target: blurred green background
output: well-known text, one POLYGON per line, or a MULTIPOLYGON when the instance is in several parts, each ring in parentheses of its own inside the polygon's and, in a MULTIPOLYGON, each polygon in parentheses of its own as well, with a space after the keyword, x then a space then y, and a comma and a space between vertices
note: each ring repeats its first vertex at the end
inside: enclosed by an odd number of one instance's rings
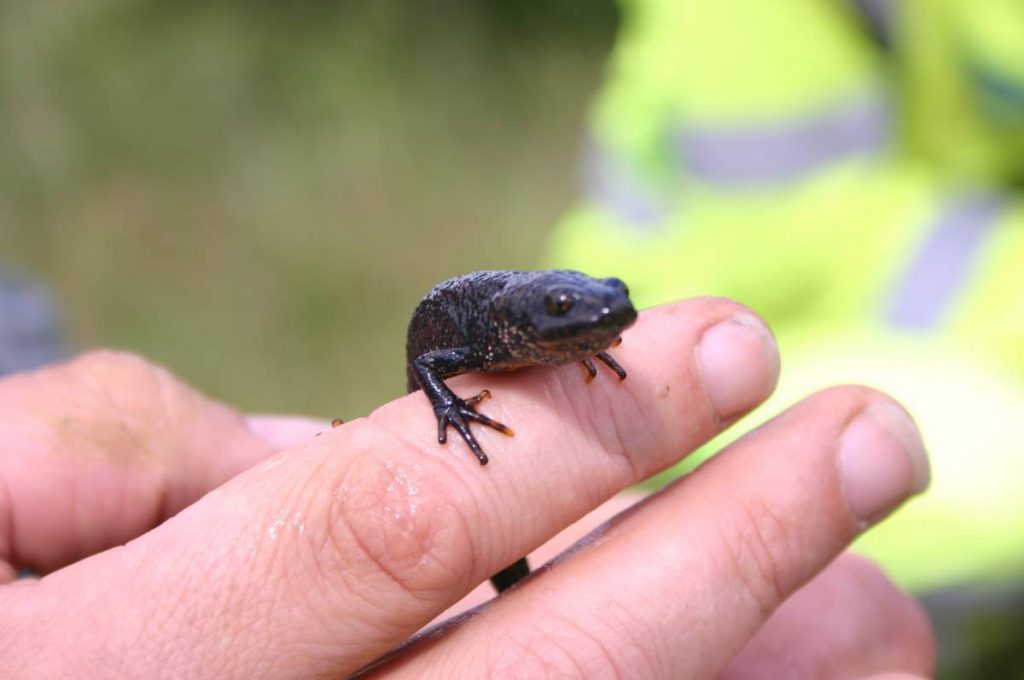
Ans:
POLYGON ((163 363, 205 392, 249 410, 356 416, 404 392, 404 326, 420 296, 439 280, 468 270, 533 266, 547 232, 576 193, 576 165, 585 109, 613 40, 616 16, 612 3, 577 0, 430 2, 158 2, 154 0, 92 0, 77 2, 0 3, 0 265, 13 265, 51 283, 64 307, 73 347, 126 347, 163 363))

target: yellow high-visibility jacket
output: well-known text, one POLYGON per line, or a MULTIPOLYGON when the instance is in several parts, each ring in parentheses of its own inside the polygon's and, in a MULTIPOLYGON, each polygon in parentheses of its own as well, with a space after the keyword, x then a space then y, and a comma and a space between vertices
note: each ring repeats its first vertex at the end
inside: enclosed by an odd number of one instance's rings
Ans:
POLYGON ((794 0, 776 4, 745 0, 622 0, 623 22, 603 89, 593 109, 584 158, 582 199, 554 232, 547 264, 625 278, 640 306, 691 295, 727 295, 753 307, 774 326, 783 352, 784 372, 775 411, 807 389, 839 380, 873 383, 906 402, 921 423, 933 460, 933 490, 865 539, 863 546, 909 585, 926 586, 979 574, 1013 573, 1024 564, 1024 455, 1024 4, 1017 0, 794 0))

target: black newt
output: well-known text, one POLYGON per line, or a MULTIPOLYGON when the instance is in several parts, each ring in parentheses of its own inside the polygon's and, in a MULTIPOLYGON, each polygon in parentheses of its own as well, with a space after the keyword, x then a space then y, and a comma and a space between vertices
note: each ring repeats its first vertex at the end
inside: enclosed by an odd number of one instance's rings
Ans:
MULTIPOLYGON (((600 360, 622 379, 628 374, 605 350, 616 345, 622 332, 636 321, 637 313, 630 300, 627 286, 617 278, 596 279, 575 271, 553 270, 545 271, 485 271, 469 273, 437 284, 419 303, 410 322, 407 339, 407 391, 424 390, 437 418, 439 443, 446 443, 448 426, 454 427, 482 466, 489 460, 468 427, 471 420, 511 436, 510 428, 478 412, 475 406, 491 395, 487 389, 468 399, 457 397, 443 379, 467 372, 498 372, 536 365, 558 365, 581 361, 586 369, 588 382, 598 374, 593 358, 600 360)), ((516 583, 530 572, 525 557, 490 578, 499 593, 516 583)))

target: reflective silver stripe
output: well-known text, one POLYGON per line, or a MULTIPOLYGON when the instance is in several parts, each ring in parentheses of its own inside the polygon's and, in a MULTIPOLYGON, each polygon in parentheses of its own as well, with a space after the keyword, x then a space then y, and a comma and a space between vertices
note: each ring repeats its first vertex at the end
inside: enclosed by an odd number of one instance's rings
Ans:
POLYGON ((965 285, 984 243, 996 224, 1005 204, 999 197, 989 195, 957 199, 948 205, 929 232, 913 259, 898 282, 890 299, 885 317, 892 326, 923 330, 935 327, 939 323, 965 285))
POLYGON ((755 188, 795 181, 835 163, 857 156, 869 155, 884 149, 891 137, 891 112, 882 100, 852 102, 803 120, 778 122, 775 126, 763 124, 746 128, 738 127, 715 129, 690 128, 679 131, 675 136, 675 145, 681 168, 687 173, 704 182, 732 188, 755 188))
POLYGON ((650 183, 641 178, 637 172, 622 160, 593 140, 589 140, 585 146, 582 172, 583 176, 583 190, 585 198, 609 211, 628 226, 640 229, 654 229, 669 210, 669 200, 659 196, 650 183))

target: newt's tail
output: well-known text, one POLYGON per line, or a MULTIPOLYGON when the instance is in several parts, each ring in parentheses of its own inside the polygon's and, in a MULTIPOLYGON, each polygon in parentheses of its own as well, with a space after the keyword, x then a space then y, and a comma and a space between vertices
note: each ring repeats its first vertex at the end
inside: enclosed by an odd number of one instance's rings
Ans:
POLYGON ((523 557, 490 578, 490 581, 498 593, 500 593, 511 587, 530 574, 530 567, 528 563, 527 558, 523 557))

